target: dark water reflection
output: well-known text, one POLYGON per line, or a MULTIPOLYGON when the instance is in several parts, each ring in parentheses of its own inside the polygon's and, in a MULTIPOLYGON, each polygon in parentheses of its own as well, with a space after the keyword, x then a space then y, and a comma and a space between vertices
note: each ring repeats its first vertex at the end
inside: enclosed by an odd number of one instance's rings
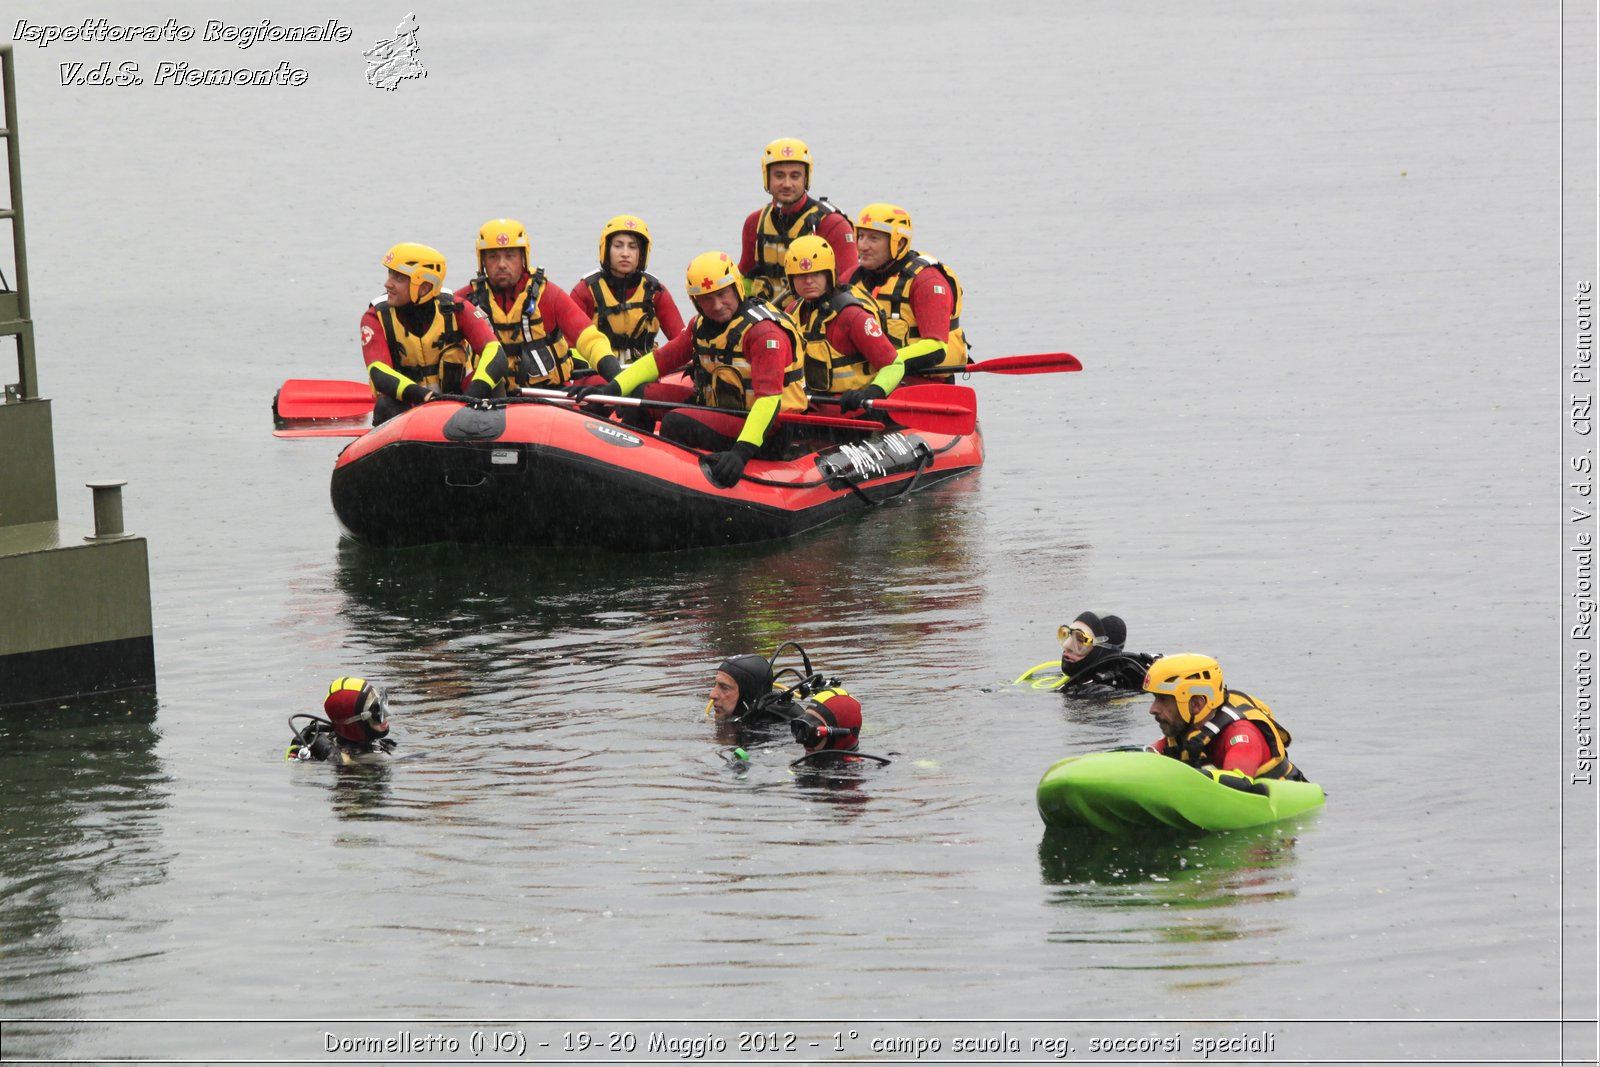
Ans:
POLYGON ((1150 832, 1132 836, 1110 835, 1090 830, 1048 829, 1039 845, 1040 871, 1045 882, 1061 887, 1052 897, 1060 903, 1089 907, 1170 906, 1185 908, 1223 907, 1264 896, 1294 895, 1292 871, 1283 868, 1292 862, 1296 838, 1277 828, 1208 834, 1150 832))
POLYGON ((1294 864, 1296 838, 1290 830, 1271 828, 1204 835, 1158 832, 1122 837, 1085 830, 1048 830, 1038 847, 1041 876, 1053 888, 1048 901, 1063 914, 1049 937, 1054 943, 1091 946, 1083 965, 1096 969, 1153 972, 1171 989, 1228 989, 1248 970, 1293 963, 1263 948, 1281 939, 1290 928, 1283 909, 1298 893, 1294 864), (1109 954, 1092 946, 1116 946, 1109 954))
POLYGON ((978 511, 969 506, 979 479, 969 478, 845 521, 799 541, 698 552, 630 556, 537 549, 466 549, 444 546, 394 552, 341 543, 335 584, 344 601, 336 608, 353 643, 404 664, 421 663, 405 680, 441 698, 482 689, 503 692, 536 677, 545 683, 599 688, 629 665, 667 667, 685 650, 769 651, 793 639, 815 654, 854 649, 915 648, 932 664, 939 661, 952 624, 971 616, 982 597, 982 562, 972 548, 978 511))
POLYGON ((161 834, 161 818, 169 802, 170 780, 157 755, 156 697, 149 693, 94 699, 63 707, 39 706, 0 715, 0 750, 5 756, 0 788, 0 930, 4 931, 6 981, 0 983, 0 1003, 13 1015, 54 1011, 74 997, 80 975, 109 950, 109 959, 124 959, 145 951, 160 922, 129 920, 130 895, 159 890, 174 859, 161 834), (82 953, 93 938, 94 954, 82 953))

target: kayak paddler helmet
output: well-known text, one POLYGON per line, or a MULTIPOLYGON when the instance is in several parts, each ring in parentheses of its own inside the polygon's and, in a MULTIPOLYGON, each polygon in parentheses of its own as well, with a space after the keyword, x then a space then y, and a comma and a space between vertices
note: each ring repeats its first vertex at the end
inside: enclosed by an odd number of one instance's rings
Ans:
POLYGON ((796 741, 809 750, 819 749, 850 751, 856 749, 863 720, 859 701, 841 688, 834 687, 820 691, 807 700, 804 714, 790 722, 791 733, 796 741))
POLYGON ((1223 677, 1218 661, 1204 654, 1184 653, 1160 657, 1151 664, 1144 678, 1143 689, 1153 694, 1174 696, 1179 717, 1192 726, 1204 722, 1226 699, 1223 677), (1204 697, 1205 705, 1197 715, 1190 711, 1190 699, 1194 696, 1204 697))
POLYGON ((324 711, 339 737, 358 744, 372 743, 386 737, 389 732, 386 697, 381 690, 360 678, 336 678, 330 685, 324 704, 324 711))
POLYGON ((808 145, 797 138, 780 138, 769 143, 764 150, 762 168, 764 190, 770 192, 770 166, 779 163, 799 162, 805 165, 806 187, 810 188, 812 169, 812 158, 808 145))
POLYGON ((742 287, 742 276, 733 260, 725 252, 713 251, 703 253, 692 260, 686 271, 687 291, 691 299, 718 291, 729 286, 742 287))
POLYGON ((912 236, 912 222, 907 210, 892 204, 880 202, 867 205, 860 213, 856 222, 856 230, 869 230, 886 233, 890 236, 890 260, 898 260, 910 249, 912 236))
POLYGON ((752 710, 758 700, 771 692, 774 678, 771 665, 766 658, 751 653, 729 657, 717 669, 726 673, 736 682, 739 693, 739 702, 735 714, 741 716, 752 710))
POLYGON ((403 242, 392 247, 382 260, 383 267, 409 277, 409 297, 414 304, 435 298, 443 291, 446 263, 443 253, 429 246, 414 242, 403 242), (431 283, 433 289, 425 296, 419 295, 423 283, 431 283))
POLYGON ((520 249, 524 256, 524 267, 531 261, 531 246, 524 226, 520 221, 506 218, 488 220, 480 229, 476 244, 479 267, 482 271, 484 253, 491 250, 502 249, 520 249))
POLYGON ((619 215, 609 220, 602 229, 599 244, 599 262, 603 270, 611 271, 608 259, 608 250, 610 238, 616 233, 631 233, 641 241, 640 261, 637 270, 644 271, 647 266, 650 243, 650 236, 648 228, 642 219, 633 215, 619 215))
POLYGON ((812 234, 801 237, 790 244, 785 259, 785 274, 791 278, 805 274, 822 271, 828 272, 830 290, 837 284, 836 257, 831 245, 819 235, 812 234))

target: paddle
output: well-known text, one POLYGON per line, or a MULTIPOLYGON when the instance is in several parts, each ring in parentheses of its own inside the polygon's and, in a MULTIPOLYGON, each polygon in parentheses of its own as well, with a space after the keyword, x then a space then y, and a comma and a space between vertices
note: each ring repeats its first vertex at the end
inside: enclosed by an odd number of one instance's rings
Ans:
POLYGON ((374 402, 370 387, 366 383, 336 380, 315 380, 291 379, 284 382, 274 399, 274 414, 281 419, 331 419, 359 417, 371 412, 374 402))
MULTIPOLYGON (((369 386, 363 382, 324 380, 291 379, 284 382, 275 399, 274 411, 282 419, 328 419, 357 417, 371 410, 373 402, 369 386)), ((1015 375, 1080 371, 1083 364, 1070 353, 1059 352, 1001 357, 970 363, 961 369, 962 373, 981 372, 1015 375)), ((907 390, 924 387, 906 386, 907 390)))
MULTIPOLYGON (((931 432, 958 435, 970 434, 976 428, 975 391, 965 386, 934 383, 908 386, 887 398, 865 401, 870 410, 888 412, 905 425, 931 432)), ((841 398, 825 395, 811 395, 811 402, 838 406, 841 398)))
MULTIPOLYGON (((781 413, 780 421, 869 432, 881 432, 884 428, 881 424, 868 420, 841 418, 790 413, 781 413)), ((357 438, 370 431, 368 427, 282 428, 273 431, 273 436, 281 438, 337 437, 357 438)), ((577 402, 560 391, 531 390, 522 391, 544 401, 574 406, 577 402)), ((660 406, 674 408, 684 405, 631 398, 597 398, 601 401, 633 406, 660 406)), ((734 409, 711 409, 734 411, 734 409)))
MULTIPOLYGON (((891 413, 907 428, 954 436, 971 434, 975 427, 975 393, 967 386, 933 384, 906 386, 887 399, 867 402, 870 408, 891 413)), ((358 417, 371 411, 373 401, 370 389, 364 382, 289 379, 281 386, 275 401, 275 413, 283 419, 329 419, 358 417)), ((872 421, 785 412, 779 421, 873 432, 882 428, 872 421)), ((695 406, 686 402, 655 401, 629 397, 590 397, 587 402, 667 408, 695 406)), ((360 436, 366 428, 350 430, 279 430, 273 435, 282 437, 325 436, 360 436)), ((560 390, 525 389, 522 394, 549 400, 565 401, 571 399, 560 390)), ((837 404, 836 397, 813 397, 813 402, 837 404)), ((733 414, 745 414, 737 409, 707 408, 703 409, 733 414)))
MULTIPOLYGON (((976 415, 971 406, 972 390, 966 387, 933 384, 907 387, 907 393, 914 392, 920 397, 928 390, 954 390, 952 394, 941 393, 926 404, 915 399, 899 401, 894 398, 869 402, 872 406, 895 412, 897 420, 910 429, 955 436, 970 434, 975 430, 976 415), (958 403, 963 395, 969 400, 965 407, 958 403)), ((669 409, 685 408, 737 415, 748 414, 741 409, 706 407, 686 401, 674 402, 631 397, 591 396, 585 398, 584 403, 600 403, 621 406, 669 409)), ((866 432, 883 432, 884 426, 872 421, 782 411, 778 417, 780 422, 860 430, 866 432)), ((524 389, 519 392, 524 396, 553 400, 571 399, 559 390, 524 389)), ((837 398, 811 397, 814 402, 837 403, 837 398)))
POLYGON ((1070 353, 1060 352, 994 358, 960 367, 959 372, 986 372, 1006 374, 1031 374, 1078 371, 1082 369, 1082 363, 1070 353))

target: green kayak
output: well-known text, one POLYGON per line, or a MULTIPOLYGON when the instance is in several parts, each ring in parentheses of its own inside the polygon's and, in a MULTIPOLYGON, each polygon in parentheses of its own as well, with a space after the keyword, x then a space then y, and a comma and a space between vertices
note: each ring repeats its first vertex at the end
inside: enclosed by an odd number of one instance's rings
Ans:
POLYGON ((1322 787, 1308 782, 1264 780, 1265 795, 1241 791, 1219 784, 1205 774, 1174 759, 1154 753, 1138 751, 1111 751, 1063 758, 1049 767, 1037 786, 1037 805, 1044 822, 1052 828, 1086 826, 1109 832, 1148 827, 1214 830, 1233 830, 1269 824, 1319 808, 1325 802, 1322 787))

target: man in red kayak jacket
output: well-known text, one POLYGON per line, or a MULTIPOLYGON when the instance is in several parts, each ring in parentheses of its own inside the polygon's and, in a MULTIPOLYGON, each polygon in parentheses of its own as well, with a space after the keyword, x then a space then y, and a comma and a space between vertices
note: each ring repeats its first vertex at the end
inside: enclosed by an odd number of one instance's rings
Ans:
POLYGON ((928 342, 903 355, 907 374, 948 375, 967 364, 968 348, 960 322, 963 303, 961 287, 946 265, 911 248, 912 222, 906 210, 893 204, 877 203, 866 206, 858 216, 855 232, 859 266, 853 275, 843 275, 858 289, 869 293, 877 302, 884 316, 886 329, 895 345, 903 350, 920 341, 928 342))
POLYGON ((763 186, 772 196, 772 202, 748 215, 743 228, 739 269, 746 279, 746 293, 780 305, 787 294, 784 266, 788 246, 799 237, 815 233, 825 238, 836 253, 839 279, 849 279, 856 268, 855 234, 847 216, 827 201, 809 196, 812 159, 808 146, 796 138, 781 138, 770 143, 763 152, 763 186))
POLYGON ((1155 695, 1149 710, 1164 734, 1150 749, 1201 769, 1223 784, 1246 790, 1258 790, 1251 779, 1274 778, 1305 780, 1286 754, 1291 738, 1287 730, 1277 723, 1269 707, 1241 692, 1227 690, 1217 660, 1194 652, 1160 657, 1147 669, 1143 689, 1155 695))
POLYGON ((684 330, 682 317, 670 292, 658 278, 646 270, 650 246, 650 232, 643 220, 634 215, 612 217, 603 227, 600 242, 600 268, 585 275, 571 290, 572 300, 608 339, 614 352, 624 365, 654 348, 658 338, 669 341, 684 330))
POLYGON ((761 300, 742 296, 742 279, 731 258, 724 252, 705 252, 691 261, 687 271, 687 290, 697 312, 686 331, 624 368, 612 382, 578 391, 579 400, 600 396, 625 396, 667 374, 694 363, 693 404, 739 410, 742 414, 681 408, 670 412, 661 422, 661 435, 692 447, 721 450, 708 458, 707 473, 713 485, 728 489, 737 483, 748 460, 761 449, 778 444, 778 415, 783 411, 801 411, 807 406, 798 331, 789 316, 761 300))
POLYGON ((383 298, 372 303, 363 314, 360 327, 363 356, 375 397, 373 421, 375 426, 413 406, 441 395, 460 393, 475 356, 496 357, 499 346, 485 316, 475 308, 461 305, 444 287, 446 260, 438 250, 411 241, 392 246, 382 261, 387 270, 383 298))
POLYGON ((456 296, 481 310, 491 322, 503 346, 500 358, 480 361, 467 388, 469 395, 481 397, 526 387, 562 387, 577 379, 588 380, 596 373, 609 380, 621 366, 607 338, 594 326, 590 314, 584 312, 560 286, 548 281, 542 268, 529 272, 530 242, 520 221, 502 218, 489 220, 481 227, 477 242, 480 272, 471 283, 457 291, 456 296))
POLYGON ((786 307, 800 329, 804 347, 804 370, 808 392, 839 396, 841 414, 863 409, 863 400, 886 398, 900 383, 905 372, 900 353, 885 335, 879 310, 870 297, 850 288, 839 286, 834 250, 820 235, 807 235, 791 243, 784 267, 793 296, 786 307))

